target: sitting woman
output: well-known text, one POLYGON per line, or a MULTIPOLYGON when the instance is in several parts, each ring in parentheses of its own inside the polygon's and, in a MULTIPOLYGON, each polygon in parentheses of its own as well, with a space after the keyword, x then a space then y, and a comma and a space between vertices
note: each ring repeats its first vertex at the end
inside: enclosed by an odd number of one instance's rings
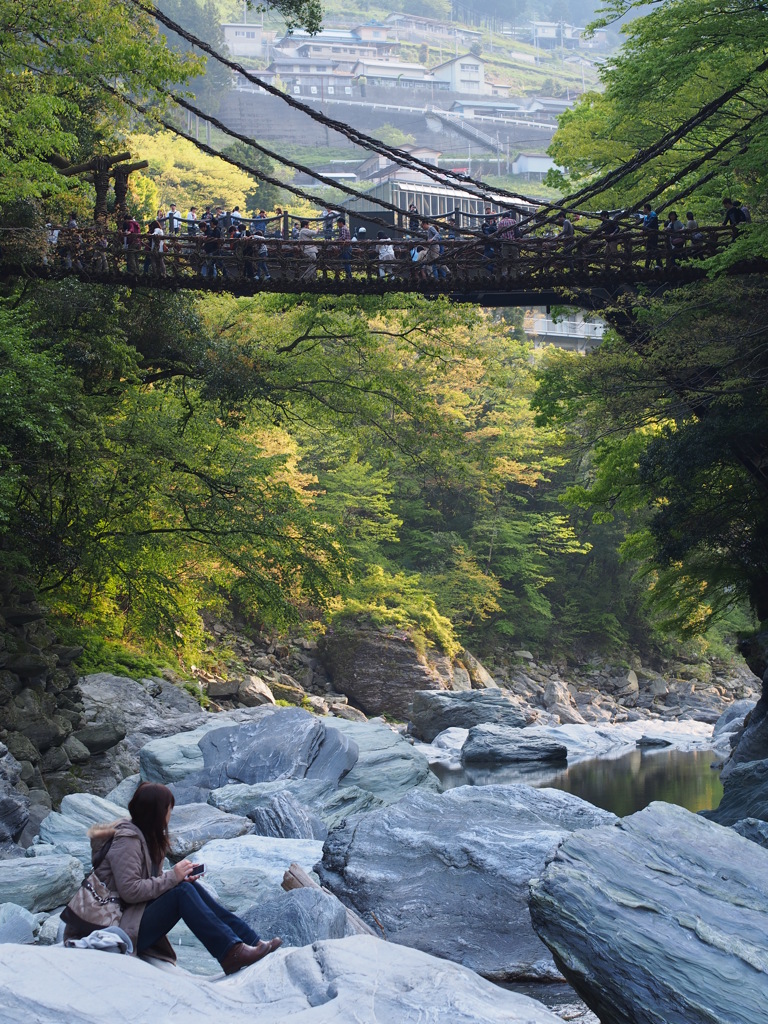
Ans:
MULTIPOLYGON (((95 872, 108 888, 119 895, 125 908, 118 924, 130 937, 136 952, 175 962, 175 954, 166 934, 182 919, 228 975, 258 961, 281 945, 279 937, 264 941, 242 920, 219 904, 203 887, 195 884, 201 876, 198 866, 184 859, 165 872, 160 869, 169 848, 168 826, 175 801, 172 792, 162 784, 141 782, 127 807, 131 817, 107 826, 97 826, 88 831, 95 860, 106 843, 111 844, 95 872)), ((68 926, 65 938, 75 937, 68 926)))

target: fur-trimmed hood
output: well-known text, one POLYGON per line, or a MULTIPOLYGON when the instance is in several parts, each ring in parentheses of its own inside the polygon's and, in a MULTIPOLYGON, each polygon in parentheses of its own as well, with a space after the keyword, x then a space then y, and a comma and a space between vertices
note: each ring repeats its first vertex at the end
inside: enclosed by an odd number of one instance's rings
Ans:
POLYGON ((114 822, 97 824, 90 827, 87 832, 87 836, 90 840, 92 855, 96 854, 106 842, 118 835, 128 837, 141 838, 141 832, 128 818, 115 820, 114 822))

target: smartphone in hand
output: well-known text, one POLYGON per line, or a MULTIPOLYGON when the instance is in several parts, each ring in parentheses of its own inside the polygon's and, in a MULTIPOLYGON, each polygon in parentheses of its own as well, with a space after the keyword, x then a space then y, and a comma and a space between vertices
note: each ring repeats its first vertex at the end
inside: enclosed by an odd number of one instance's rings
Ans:
POLYGON ((201 864, 193 864, 189 873, 186 878, 198 877, 204 873, 204 864, 200 863, 201 864))

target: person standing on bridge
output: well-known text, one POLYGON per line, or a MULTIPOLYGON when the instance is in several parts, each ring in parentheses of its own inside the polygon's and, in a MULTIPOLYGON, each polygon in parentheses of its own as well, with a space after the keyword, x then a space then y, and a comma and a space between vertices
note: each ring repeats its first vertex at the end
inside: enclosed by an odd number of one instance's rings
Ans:
POLYGON ((411 202, 408 208, 408 230, 411 235, 417 235, 419 231, 420 219, 418 208, 416 207, 415 203, 411 202))
POLYGON ((310 228, 308 220, 301 220, 297 239, 300 244, 299 256, 304 265, 304 269, 301 273, 299 279, 303 281, 316 280, 318 248, 314 241, 321 231, 315 231, 310 228))
POLYGON ((346 219, 342 216, 337 219, 338 238, 340 242, 340 257, 343 269, 347 280, 351 280, 352 276, 351 259, 352 259, 351 240, 350 232, 346 224, 346 219))
POLYGON ((326 241, 331 241, 333 237, 334 224, 338 214, 330 207, 326 205, 322 218, 322 226, 323 236, 326 241))
POLYGON ((650 269, 652 262, 656 269, 660 269, 662 265, 659 255, 659 249, 658 245, 659 235, 659 225, 658 216, 649 203, 643 205, 643 218, 642 225, 645 236, 645 243, 646 253, 645 268, 650 269))
POLYGON ((727 197, 722 199, 722 205, 724 209, 724 217, 722 222, 723 226, 731 226, 734 241, 737 236, 737 229, 740 224, 746 222, 746 217, 740 205, 733 202, 731 198, 727 197))
POLYGON ((496 235, 498 228, 498 222, 490 206, 485 206, 485 215, 481 229, 483 234, 486 238, 483 253, 486 263, 486 270, 489 275, 493 275, 495 268, 495 247, 490 241, 490 237, 496 235))
POLYGON ((678 256, 682 253, 685 242, 684 228, 675 211, 670 211, 667 222, 664 228, 667 240, 668 253, 667 266, 669 268, 676 266, 678 256))
POLYGON ((196 207, 191 206, 186 216, 186 228, 188 237, 197 235, 198 228, 197 227, 197 218, 196 207))
POLYGON ((167 230, 169 234, 177 234, 180 232, 181 222, 181 215, 177 208, 175 203, 171 203, 167 218, 167 230))
POLYGON ((131 213, 124 217, 122 228, 123 240, 123 244, 126 251, 127 261, 127 272, 130 274, 139 274, 137 255, 140 244, 140 226, 131 213))
POLYGON ((572 271, 575 267, 572 252, 575 242, 574 228, 572 223, 565 212, 561 210, 557 215, 556 220, 559 227, 559 231, 554 238, 562 243, 564 255, 568 257, 567 265, 572 271))

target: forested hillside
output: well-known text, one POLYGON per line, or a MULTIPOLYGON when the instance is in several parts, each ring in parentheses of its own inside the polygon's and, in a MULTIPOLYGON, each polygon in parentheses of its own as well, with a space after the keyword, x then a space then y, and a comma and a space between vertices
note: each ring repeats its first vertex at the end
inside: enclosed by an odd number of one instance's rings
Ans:
MULTIPOLYGON (((356 615, 409 630, 445 650, 503 644, 582 654, 595 650, 655 652, 679 633, 704 634, 716 615, 748 629, 751 611, 767 619, 765 281, 729 275, 660 299, 636 296, 606 312, 616 331, 589 358, 558 352, 536 359, 514 316, 410 297, 364 298, 186 296, 65 281, 39 285, 5 279, 0 310, 0 564, 27 577, 75 638, 86 639, 92 664, 109 657, 103 642, 117 641, 154 659, 204 660, 206 614, 233 610, 256 626, 321 632, 338 615, 356 615)), ((712 31, 731 40, 730 61, 691 48, 685 25, 695 0, 672 0, 637 25, 627 54, 606 69, 606 90, 564 118, 554 151, 572 176, 564 188, 592 188, 590 202, 624 206, 655 192, 654 203, 687 194, 702 213, 714 216, 722 189, 738 188, 757 219, 764 208, 762 136, 755 108, 764 102, 759 33, 737 34, 723 8, 712 31), (703 80, 712 96, 749 81, 711 120, 613 186, 595 180, 659 134, 686 125, 701 103, 703 80)), ((149 19, 135 4, 82 0, 75 13, 47 0, 11 20, 12 0, 1 0, 4 65, 0 86, 7 124, 0 147, 2 223, 89 210, 93 186, 57 173, 55 156, 74 162, 127 145, 140 155, 156 128, 122 103, 115 79, 141 101, 161 106, 164 83, 181 81, 200 66, 168 50, 149 19)), ((721 268, 762 245, 761 225, 737 238, 721 268)), ((234 201, 245 183, 221 167, 222 201, 234 201)))

